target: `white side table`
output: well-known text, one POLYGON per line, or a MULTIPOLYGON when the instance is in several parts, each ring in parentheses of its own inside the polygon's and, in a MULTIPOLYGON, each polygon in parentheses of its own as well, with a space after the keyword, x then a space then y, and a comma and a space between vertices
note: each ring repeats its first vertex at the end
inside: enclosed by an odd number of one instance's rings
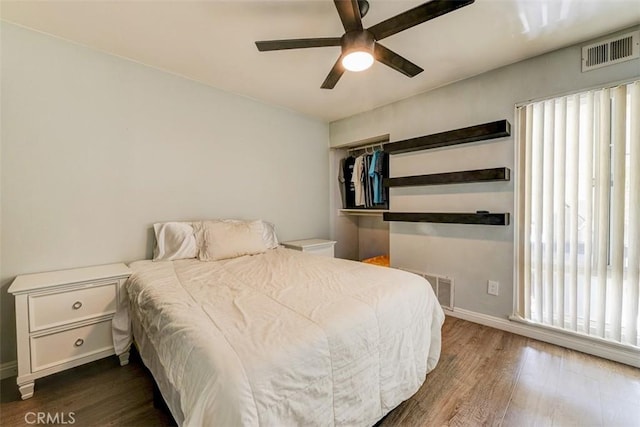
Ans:
POLYGON ((336 241, 315 238, 313 239, 307 239, 283 242, 280 243, 287 248, 309 253, 329 257, 334 257, 334 246, 336 241))
MULTIPOLYGON (((123 284, 132 272, 124 263, 17 276, 8 291, 15 296, 18 364, 17 384, 23 400, 33 396, 35 379, 90 362, 114 354, 112 331, 112 319, 116 311, 120 293, 124 292, 123 284)), ((128 353, 119 356, 121 364, 128 364, 128 353)))

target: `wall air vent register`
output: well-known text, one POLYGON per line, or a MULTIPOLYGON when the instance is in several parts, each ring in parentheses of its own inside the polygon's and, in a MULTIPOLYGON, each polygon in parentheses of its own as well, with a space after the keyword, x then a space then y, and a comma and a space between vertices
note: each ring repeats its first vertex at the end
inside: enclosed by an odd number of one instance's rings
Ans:
POLYGON ((454 310, 454 281, 452 277, 438 275, 401 267, 400 269, 416 274, 428 280, 431 285, 436 296, 439 302, 442 307, 450 310, 454 310))
POLYGON ((640 57, 640 31, 634 31, 617 37, 599 41, 582 47, 582 72, 589 71, 603 67, 638 58, 640 57))

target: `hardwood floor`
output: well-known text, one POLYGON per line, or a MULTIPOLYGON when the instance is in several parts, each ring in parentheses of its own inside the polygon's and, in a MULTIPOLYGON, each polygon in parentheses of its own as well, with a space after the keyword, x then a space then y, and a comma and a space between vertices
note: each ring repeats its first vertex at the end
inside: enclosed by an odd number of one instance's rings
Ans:
MULTIPOLYGON (((419 391, 379 422, 377 426, 478 426, 482 425, 527 426, 604 426, 609 427, 640 426, 640 370, 634 368, 454 318, 447 318, 443 330, 443 349, 440 362, 419 391)), ((19 399, 14 377, 2 381, 0 391, 0 423, 3 427, 28 425, 24 416, 29 412, 74 413, 75 426, 115 425, 122 426, 167 426, 172 422, 167 415, 153 406, 152 380, 137 356, 133 355, 131 363, 125 367, 120 367, 115 356, 38 380, 33 398, 25 401, 19 399)))
POLYGON ((153 381, 136 353, 132 353, 131 363, 124 367, 120 367, 118 358, 114 356, 36 380, 34 397, 22 402, 15 383, 15 377, 2 380, 0 391, 0 426, 22 426, 33 425, 34 416, 27 412, 44 412, 52 415, 63 414, 69 425, 69 412, 74 412, 75 426, 169 426, 170 418, 163 412, 153 408, 153 381))
POLYGON ((531 426, 640 426, 640 370, 635 368, 512 334, 453 318, 447 318, 443 330, 443 350, 440 362, 417 394, 390 413, 379 425, 386 427, 398 425, 417 426, 474 426, 478 425, 531 426))

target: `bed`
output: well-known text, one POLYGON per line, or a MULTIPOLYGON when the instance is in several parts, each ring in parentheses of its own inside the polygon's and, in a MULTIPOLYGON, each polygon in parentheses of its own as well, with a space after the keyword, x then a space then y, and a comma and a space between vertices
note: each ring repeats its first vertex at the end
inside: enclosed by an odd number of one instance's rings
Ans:
POLYGON ((259 254, 209 262, 190 259, 156 262, 148 260, 130 263, 133 273, 127 284, 130 316, 134 338, 142 360, 149 369, 176 421, 184 426, 273 426, 330 425, 370 426, 417 391, 438 361, 441 345, 440 332, 444 316, 428 282, 412 273, 352 261, 329 258, 278 247, 259 254))

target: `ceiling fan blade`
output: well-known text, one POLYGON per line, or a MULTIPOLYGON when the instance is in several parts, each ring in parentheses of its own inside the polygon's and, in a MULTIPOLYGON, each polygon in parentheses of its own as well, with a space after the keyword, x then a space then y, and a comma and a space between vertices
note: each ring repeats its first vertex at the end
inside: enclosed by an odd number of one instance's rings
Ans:
POLYGON ((321 86, 322 89, 333 89, 342 75, 344 74, 345 70, 342 64, 342 54, 336 62, 329 73, 324 81, 321 86))
POLYGON ((362 25, 360 12, 357 0, 333 0, 344 28, 346 32, 361 30, 363 29, 362 25))
POLYGON ((473 3, 476 0, 432 0, 377 24, 368 29, 378 41, 397 33, 432 19, 473 3))
POLYGON ((399 55, 383 46, 377 43, 374 46, 374 56, 376 60, 405 75, 409 77, 413 77, 425 70, 399 55))
POLYGON ((341 38, 337 37, 333 37, 331 38, 318 38, 296 39, 275 40, 263 41, 256 41, 255 43, 259 51, 269 51, 290 49, 309 48, 333 46, 341 46, 341 38))

